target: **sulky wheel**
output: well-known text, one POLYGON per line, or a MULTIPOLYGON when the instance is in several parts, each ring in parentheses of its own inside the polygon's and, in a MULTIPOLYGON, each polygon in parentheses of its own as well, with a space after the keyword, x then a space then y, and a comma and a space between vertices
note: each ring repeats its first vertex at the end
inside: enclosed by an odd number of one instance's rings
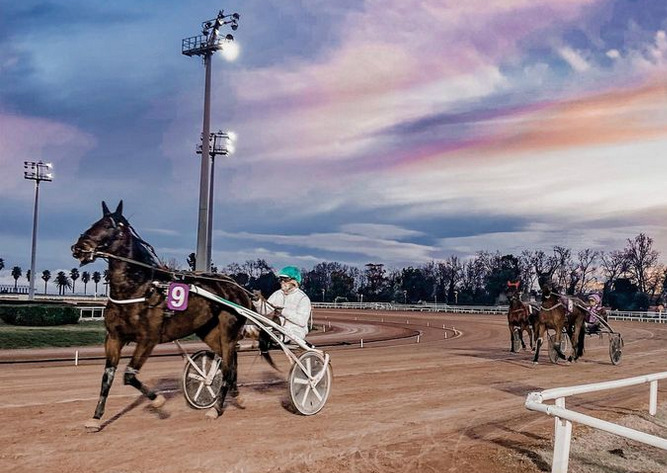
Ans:
POLYGON ((208 409, 214 405, 221 386, 223 381, 222 373, 220 369, 220 359, 216 357, 213 352, 206 350, 202 350, 197 352, 186 360, 182 381, 183 381, 183 391, 186 399, 190 406, 197 409, 208 409))
POLYGON ((513 331, 512 338, 513 351, 515 352, 519 352, 521 350, 522 346, 520 332, 518 329, 513 331))
POLYGON ((332 375, 331 366, 325 363, 324 357, 318 353, 311 351, 306 351, 298 358, 300 363, 304 369, 297 363, 293 364, 288 377, 290 401, 293 407, 300 413, 304 415, 312 415, 318 413, 324 406, 329 396, 332 383, 332 375), (313 376, 314 380, 310 379, 313 376))
POLYGON ((621 362, 623 342, 621 335, 618 333, 611 333, 610 336, 609 347, 609 351, 610 359, 613 365, 617 365, 621 362))

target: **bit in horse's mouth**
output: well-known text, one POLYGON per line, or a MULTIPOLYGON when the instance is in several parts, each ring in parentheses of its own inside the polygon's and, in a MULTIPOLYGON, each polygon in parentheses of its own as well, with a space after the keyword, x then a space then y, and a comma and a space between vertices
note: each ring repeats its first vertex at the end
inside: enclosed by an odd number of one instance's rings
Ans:
POLYGON ((96 257, 93 250, 87 250, 73 245, 72 249, 72 253, 73 257, 79 260, 81 266, 90 263, 94 261, 96 257))

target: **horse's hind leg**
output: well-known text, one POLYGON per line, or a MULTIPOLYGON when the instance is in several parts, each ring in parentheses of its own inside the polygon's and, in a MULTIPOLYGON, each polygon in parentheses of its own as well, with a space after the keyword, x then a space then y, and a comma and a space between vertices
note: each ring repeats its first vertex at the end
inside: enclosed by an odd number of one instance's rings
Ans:
POLYGON ((136 376, 152 351, 156 344, 157 343, 152 343, 138 342, 131 359, 126 368, 124 375, 124 384, 133 386, 152 401, 151 405, 155 408, 162 407, 166 401, 163 395, 158 395, 152 390, 146 387, 136 376))
POLYGON ((93 418, 85 423, 86 430, 95 431, 101 430, 101 419, 104 413, 106 401, 112 384, 114 379, 116 370, 120 359, 120 355, 122 344, 119 340, 106 334, 105 345, 106 360, 104 373, 102 379, 99 400, 93 418))
POLYGON ((236 342, 228 340, 221 341, 221 363, 220 367, 223 375, 223 380, 216 400, 216 404, 207 412, 206 416, 210 418, 217 418, 222 414, 225 399, 228 392, 231 389, 233 395, 238 396, 236 385, 237 372, 236 371, 236 342))

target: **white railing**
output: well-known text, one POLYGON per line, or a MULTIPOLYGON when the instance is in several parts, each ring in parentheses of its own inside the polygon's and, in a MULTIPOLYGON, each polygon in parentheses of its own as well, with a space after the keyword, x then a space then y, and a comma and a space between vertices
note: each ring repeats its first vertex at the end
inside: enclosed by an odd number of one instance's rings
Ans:
POLYGON ((552 473, 566 473, 568 469, 570 446, 572 430, 572 422, 577 422, 610 433, 624 437, 656 447, 667 450, 667 439, 662 438, 622 426, 574 411, 565 408, 565 398, 569 396, 642 384, 649 383, 649 414, 655 416, 657 412, 658 380, 667 379, 667 372, 658 373, 612 381, 550 389, 540 392, 532 392, 526 397, 525 405, 527 409, 545 413, 555 417, 555 434, 552 473), (552 406, 543 403, 549 400, 556 400, 552 406))

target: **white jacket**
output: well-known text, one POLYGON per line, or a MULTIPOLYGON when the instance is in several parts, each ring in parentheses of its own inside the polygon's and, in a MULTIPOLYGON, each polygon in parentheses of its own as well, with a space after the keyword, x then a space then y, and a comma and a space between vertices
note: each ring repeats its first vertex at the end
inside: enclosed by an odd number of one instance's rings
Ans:
POLYGON ((309 330, 309 322, 311 314, 311 302, 307 295, 299 288, 296 288, 287 294, 280 290, 275 291, 268 299, 270 305, 266 304, 261 300, 253 302, 257 312, 263 315, 267 315, 271 313, 274 308, 282 308, 281 316, 285 330, 292 336, 304 340, 309 330))

